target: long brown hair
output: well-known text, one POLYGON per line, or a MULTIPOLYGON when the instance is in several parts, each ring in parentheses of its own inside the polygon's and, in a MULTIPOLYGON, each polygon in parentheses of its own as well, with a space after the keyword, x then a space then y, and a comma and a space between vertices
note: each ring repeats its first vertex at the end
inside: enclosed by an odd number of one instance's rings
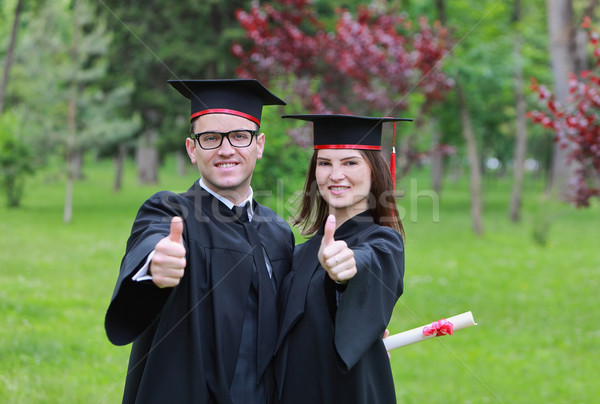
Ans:
MULTIPOLYGON (((404 229, 398 212, 396 198, 393 189, 392 179, 388 164, 379 151, 369 150, 359 150, 371 166, 371 188, 368 200, 370 209, 377 224, 393 228, 404 237, 404 229)), ((317 232, 327 217, 329 212, 328 205, 321 195, 318 190, 315 173, 317 162, 318 150, 315 150, 310 161, 299 212, 293 220, 293 224, 300 226, 303 235, 311 235, 317 232)))

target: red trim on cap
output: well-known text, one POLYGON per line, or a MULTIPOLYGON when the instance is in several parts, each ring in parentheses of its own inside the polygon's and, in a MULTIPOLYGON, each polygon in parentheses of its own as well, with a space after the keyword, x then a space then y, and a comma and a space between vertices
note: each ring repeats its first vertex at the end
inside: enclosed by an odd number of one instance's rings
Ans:
POLYGON ((374 150, 381 150, 381 146, 367 145, 345 144, 335 144, 333 145, 316 145, 314 146, 314 150, 326 149, 353 149, 374 150))
POLYGON ((228 109, 209 109, 201 111, 192 114, 190 120, 194 119, 196 117, 212 113, 218 113, 229 114, 239 116, 250 120, 254 122, 260 126, 260 121, 256 118, 248 114, 239 111, 228 109))

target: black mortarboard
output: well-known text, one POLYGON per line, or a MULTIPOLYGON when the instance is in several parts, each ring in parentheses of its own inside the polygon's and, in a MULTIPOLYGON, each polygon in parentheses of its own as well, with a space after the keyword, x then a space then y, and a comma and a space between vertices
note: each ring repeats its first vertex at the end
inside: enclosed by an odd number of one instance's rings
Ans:
POLYGON ((253 79, 218 79, 214 80, 169 80, 168 82, 183 95, 191 101, 191 118, 211 113, 223 113, 237 115, 248 119, 260 125, 262 110, 263 105, 286 105, 284 101, 273 94, 258 81, 253 79))
POLYGON ((284 115, 283 118, 294 118, 313 122, 314 145, 314 149, 354 149, 381 150, 381 145, 382 125, 384 122, 407 121, 412 121, 412 119, 402 118, 378 117, 370 117, 346 115, 326 114, 328 115, 284 115))

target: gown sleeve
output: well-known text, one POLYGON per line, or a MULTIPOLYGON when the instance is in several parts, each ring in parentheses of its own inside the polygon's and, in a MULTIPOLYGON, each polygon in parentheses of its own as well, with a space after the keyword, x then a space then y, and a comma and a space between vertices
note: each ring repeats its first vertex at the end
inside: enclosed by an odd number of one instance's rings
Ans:
POLYGON ((335 311, 334 328, 334 344, 339 357, 341 370, 346 373, 359 361, 365 352, 371 348, 374 343, 382 343, 382 335, 390 320, 395 304, 403 291, 404 259, 404 246, 401 236, 391 228, 381 226, 353 248, 357 267, 357 273, 354 278, 349 281, 335 311))
MULTIPOLYGON (((109 340, 116 345, 126 345, 134 340, 156 319, 169 295, 172 288, 159 289, 150 281, 135 282, 131 278, 144 263, 147 257, 161 239, 169 234, 171 217, 182 216, 182 209, 178 209, 179 204, 173 202, 176 195, 169 192, 161 192, 152 196, 141 206, 135 219, 122 262, 119 275, 105 319, 105 328, 109 340)), ((184 223, 184 244, 186 237, 186 227, 184 223)))

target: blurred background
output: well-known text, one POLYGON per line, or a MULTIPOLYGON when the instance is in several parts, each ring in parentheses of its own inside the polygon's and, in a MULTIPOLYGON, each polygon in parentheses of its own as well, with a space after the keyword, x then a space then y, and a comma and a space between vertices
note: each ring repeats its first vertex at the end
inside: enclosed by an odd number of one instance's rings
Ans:
POLYGON ((389 327, 392 334, 471 310, 479 326, 394 351, 391 359, 399 402, 504 403, 590 403, 598 399, 600 316, 596 307, 600 278, 599 228, 600 164, 600 84, 597 0, 332 1, 328 0, 232 1, 2 0, 0 8, 0 402, 120 402, 130 348, 109 345, 102 324, 133 219, 140 204, 157 190, 185 191, 198 177, 197 169, 188 161, 183 144, 189 132, 189 102, 167 84, 168 79, 256 78, 288 103, 285 107, 266 107, 262 117, 267 148, 251 182, 257 199, 288 220, 294 215, 311 151, 311 125, 280 119, 282 114, 325 113, 404 117, 415 120, 384 126, 384 156, 396 150, 396 187, 406 232, 406 285, 389 327))

